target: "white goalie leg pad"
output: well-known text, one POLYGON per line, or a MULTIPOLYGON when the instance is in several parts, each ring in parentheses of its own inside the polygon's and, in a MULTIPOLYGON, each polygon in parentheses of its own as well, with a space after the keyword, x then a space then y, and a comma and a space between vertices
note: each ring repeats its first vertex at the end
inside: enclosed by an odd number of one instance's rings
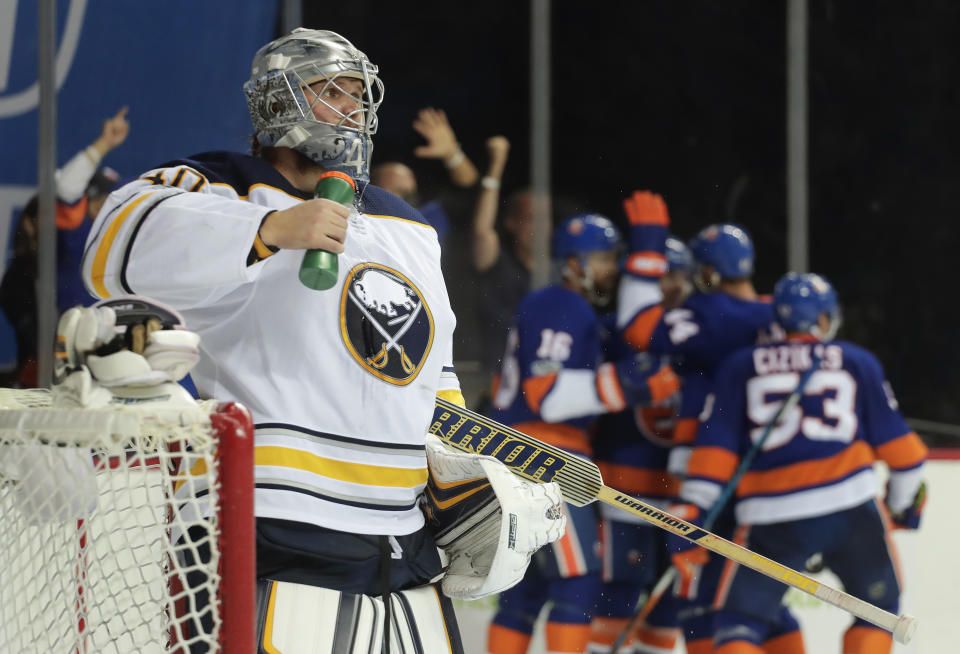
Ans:
MULTIPOLYGON (((454 525, 444 525, 436 540, 449 559, 449 565, 442 582, 443 594, 456 599, 475 599, 506 590, 522 579, 533 553, 541 547, 559 539, 564 534, 566 519, 561 509, 562 496, 557 483, 538 484, 524 480, 510 472, 505 465, 493 457, 468 454, 449 449, 435 435, 427 434, 426 451, 431 475, 439 484, 454 487, 458 484, 486 478, 495 496, 494 500, 455 517, 457 521, 454 525)), ((428 488, 426 509, 428 514, 440 512, 430 507, 430 493, 428 488)), ((446 503, 456 502, 455 497, 446 503)))
MULTIPOLYGON (((267 601, 257 609, 262 627, 258 651, 288 654, 380 654, 383 650, 384 605, 381 598, 292 583, 271 581, 267 601)), ((390 654, 441 653, 455 652, 448 635, 448 619, 454 619, 452 612, 445 614, 439 595, 433 586, 424 586, 391 594, 390 654)))

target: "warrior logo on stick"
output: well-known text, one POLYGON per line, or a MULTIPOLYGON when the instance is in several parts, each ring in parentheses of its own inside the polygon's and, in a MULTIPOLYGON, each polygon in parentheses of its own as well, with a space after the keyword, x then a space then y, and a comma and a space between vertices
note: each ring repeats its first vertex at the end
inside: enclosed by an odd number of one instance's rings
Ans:
POLYGON ((341 300, 341 334, 345 344, 353 357, 362 367, 375 376, 392 384, 406 385, 416 377, 432 345, 433 331, 433 318, 419 290, 402 274, 379 264, 365 263, 355 267, 348 273, 341 300))

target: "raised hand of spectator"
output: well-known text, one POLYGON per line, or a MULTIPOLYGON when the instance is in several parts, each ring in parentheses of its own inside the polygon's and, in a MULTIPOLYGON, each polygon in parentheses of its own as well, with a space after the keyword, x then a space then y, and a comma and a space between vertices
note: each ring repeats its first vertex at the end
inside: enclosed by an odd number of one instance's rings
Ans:
POLYGON ((128 106, 122 106, 114 116, 104 121, 103 127, 100 135, 93 145, 100 152, 101 157, 124 142, 128 135, 130 127, 129 123, 126 118, 128 110, 128 106))
POLYGON ((500 134, 487 139, 486 143, 489 159, 487 172, 481 181, 481 187, 475 207, 473 224, 474 238, 472 248, 474 268, 477 272, 484 272, 493 266, 500 254, 500 239, 495 227, 499 204, 501 180, 508 157, 510 146, 508 139, 500 134))
POLYGON ((476 182, 479 175, 475 167, 462 151, 444 111, 428 107, 420 110, 412 127, 428 142, 414 149, 415 157, 440 159, 448 169, 451 181, 456 185, 462 187, 472 186, 476 182))
POLYGON ((510 147, 510 143, 508 139, 500 134, 487 139, 486 143, 489 159, 489 167, 487 177, 492 177, 498 180, 501 178, 504 168, 508 158, 510 147))
POLYGON ((420 110, 412 126, 428 143, 413 149, 416 157, 440 159, 447 161, 458 153, 460 149, 456 136, 443 110, 428 107, 420 110))

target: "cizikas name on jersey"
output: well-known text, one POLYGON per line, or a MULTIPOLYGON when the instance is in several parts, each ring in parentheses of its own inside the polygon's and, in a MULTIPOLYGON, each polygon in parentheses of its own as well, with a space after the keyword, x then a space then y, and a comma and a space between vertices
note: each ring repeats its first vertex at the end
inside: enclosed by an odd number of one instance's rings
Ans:
POLYGON ((480 455, 493 456, 522 476, 543 482, 551 482, 566 464, 565 460, 528 442, 523 441, 488 424, 438 408, 434 415, 434 420, 429 431, 458 448, 480 455))

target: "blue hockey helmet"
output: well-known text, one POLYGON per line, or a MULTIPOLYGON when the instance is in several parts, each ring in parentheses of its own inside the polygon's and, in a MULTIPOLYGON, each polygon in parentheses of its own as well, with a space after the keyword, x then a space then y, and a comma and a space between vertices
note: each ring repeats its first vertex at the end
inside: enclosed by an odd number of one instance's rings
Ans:
POLYGON ((602 215, 594 213, 582 213, 570 217, 564 220, 554 232, 551 246, 552 258, 556 260, 563 260, 570 256, 580 256, 591 252, 622 249, 623 241, 619 231, 610 219, 602 215))
POLYGON ((773 303, 777 319, 787 332, 796 333, 809 333, 825 340, 830 340, 838 329, 840 320, 838 298, 833 286, 822 276, 812 273, 801 273, 789 272, 778 281, 774 288, 773 303), (820 333, 818 322, 820 314, 826 314, 830 317, 831 325, 828 334, 820 333))
POLYGON ((667 262, 667 268, 668 272, 681 271, 689 271, 693 266, 693 257, 688 247, 679 239, 674 236, 667 236, 666 243, 665 255, 667 262))
POLYGON ((715 224, 702 229, 691 242, 689 247, 696 262, 701 266, 710 265, 722 279, 735 279, 749 277, 753 274, 754 250, 752 241, 746 230, 733 224, 715 224))

